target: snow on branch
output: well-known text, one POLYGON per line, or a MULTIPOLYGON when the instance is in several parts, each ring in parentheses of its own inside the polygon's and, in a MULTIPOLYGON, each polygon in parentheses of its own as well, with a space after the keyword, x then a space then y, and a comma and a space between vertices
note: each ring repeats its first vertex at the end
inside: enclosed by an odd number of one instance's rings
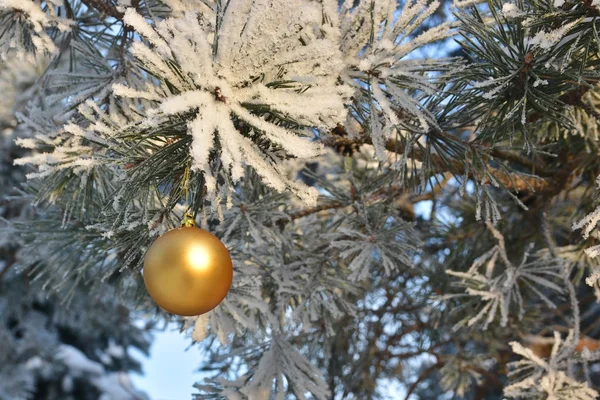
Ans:
POLYGON ((437 126, 434 116, 425 108, 423 99, 436 93, 436 85, 433 80, 432 72, 449 70, 449 60, 441 59, 422 59, 415 53, 419 48, 448 38, 451 34, 451 24, 442 24, 419 33, 415 33, 427 18, 434 14, 440 5, 439 1, 410 0, 400 9, 396 0, 361 1, 354 7, 350 1, 346 1, 340 10, 341 46, 345 63, 345 68, 342 73, 342 79, 354 89, 355 108, 359 109, 364 108, 368 110, 368 121, 359 119, 360 123, 366 127, 372 137, 377 156, 381 161, 386 159, 384 144, 387 140, 403 130, 414 131, 425 131, 437 126))
POLYGON ((71 28, 73 21, 56 15, 56 7, 62 4, 51 1, 46 1, 47 11, 42 10, 40 3, 29 0, 0 0, 0 21, 4 20, 6 25, 0 35, 0 60, 4 61, 11 57, 35 61, 35 53, 57 54, 58 50, 48 31, 52 29, 57 29, 61 32, 68 32, 71 28), (6 18, 1 18, 6 12, 14 14, 15 22, 11 24, 6 18))
MULTIPOLYGON (((230 174, 233 184, 242 177, 245 164, 253 167, 266 184, 279 191, 290 189, 308 203, 315 203, 316 193, 288 180, 283 174, 281 164, 284 156, 308 158, 321 154, 323 148, 309 139, 309 128, 330 128, 345 118, 345 90, 336 80, 342 65, 337 43, 321 35, 322 12, 310 1, 272 3, 265 1, 231 1, 217 30, 199 15, 189 12, 181 18, 171 18, 151 26, 133 9, 126 10, 124 20, 150 43, 135 42, 131 51, 142 67, 159 78, 169 90, 159 99, 155 93, 140 93, 140 97, 156 99, 158 108, 148 111, 141 126, 155 126, 160 122, 185 114, 188 119, 187 132, 192 136, 191 153, 193 159, 192 168, 204 174, 209 193, 216 192, 217 181, 211 162, 218 153, 224 169, 230 174), (266 140, 274 147, 270 151, 256 144, 266 140)), ((118 84, 114 93, 133 97, 136 92, 118 84)))
POLYGON ((83 352, 72 346, 65 344, 61 344, 55 357, 56 362, 63 364, 67 369, 67 374, 64 381, 71 383, 73 379, 84 375, 89 377, 92 384, 99 390, 101 399, 122 400, 128 400, 132 399, 141 400, 147 400, 149 397, 135 389, 128 375, 122 372, 108 372, 103 365, 95 361, 90 360, 83 352))
MULTIPOLYGON (((53 151, 37 152, 14 160, 15 165, 36 165, 38 171, 27 174, 28 179, 43 178, 60 171, 69 170, 78 176, 86 176, 96 167, 102 165, 99 161, 102 156, 94 142, 103 144, 105 140, 91 130, 85 130, 77 125, 70 123, 59 129, 50 116, 54 109, 44 111, 36 109, 29 113, 31 115, 18 114, 21 120, 35 132, 34 138, 17 139, 17 144, 23 147, 46 148, 50 147, 53 151)), ((80 108, 84 112, 100 111, 93 102, 89 102, 80 108)), ((92 126, 104 132, 111 131, 103 122, 99 121, 92 126)), ((85 178, 81 180, 82 188, 86 182, 85 178)))

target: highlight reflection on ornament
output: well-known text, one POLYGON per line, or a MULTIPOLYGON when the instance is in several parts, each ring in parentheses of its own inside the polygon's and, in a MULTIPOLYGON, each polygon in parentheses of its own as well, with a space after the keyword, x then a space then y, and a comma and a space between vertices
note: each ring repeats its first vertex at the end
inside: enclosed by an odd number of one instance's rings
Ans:
POLYGON ((195 246, 190 248, 187 254, 187 261, 191 267, 198 271, 202 271, 210 267, 210 259, 209 252, 202 246, 195 246))
POLYGON ((225 298, 231 285, 233 274, 232 262, 228 250, 217 237, 206 231, 190 225, 170 230, 155 241, 145 255, 143 275, 147 290, 157 305, 169 312, 184 316, 200 315, 209 311, 215 307, 225 298))

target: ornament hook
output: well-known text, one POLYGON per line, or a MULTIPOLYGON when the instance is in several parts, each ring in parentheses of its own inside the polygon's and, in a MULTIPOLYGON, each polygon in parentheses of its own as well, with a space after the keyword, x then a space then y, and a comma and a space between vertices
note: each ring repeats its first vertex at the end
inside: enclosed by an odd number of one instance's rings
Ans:
POLYGON ((192 213, 190 212, 186 212, 181 223, 181 227, 196 227, 195 219, 192 213))

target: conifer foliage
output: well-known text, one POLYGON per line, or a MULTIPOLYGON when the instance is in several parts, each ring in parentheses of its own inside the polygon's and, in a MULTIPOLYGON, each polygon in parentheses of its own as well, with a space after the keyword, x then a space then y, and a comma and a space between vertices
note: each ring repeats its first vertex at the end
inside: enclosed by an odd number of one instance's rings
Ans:
MULTIPOLYGON (((150 330, 153 321, 136 325, 136 315, 115 294, 114 286, 100 283, 91 294, 85 287, 69 285, 46 289, 48 281, 36 278, 34 258, 26 257, 29 250, 20 239, 12 234, 13 226, 5 226, 0 237, 0 400, 53 399, 78 400, 112 399, 117 400, 148 400, 147 396, 133 386, 128 373, 132 371, 141 372, 141 365, 131 354, 132 348, 147 353, 151 341, 150 330), (62 295, 55 292, 65 288, 70 292, 62 295), (65 304, 66 298, 70 298, 68 308, 65 304)), ((16 146, 15 139, 26 142, 32 132, 19 124, 14 115, 15 111, 23 111, 27 104, 31 107, 43 107, 45 102, 44 92, 35 83, 48 65, 48 59, 40 57, 34 62, 13 59, 0 65, 0 85, 4 91, 0 107, 0 129, 3 134, 0 155, 1 169, 0 192, 2 196, 0 215, 3 221, 18 225, 36 226, 38 235, 56 238, 52 220, 32 206, 33 194, 17 187, 25 178, 26 168, 13 166, 14 160, 28 152, 16 146)), ((44 251, 46 263, 61 262, 60 252, 50 246, 44 251)), ((71 236, 69 242, 76 243, 71 236)))
MULTIPOLYGON (((143 257, 150 244, 190 212, 231 250, 235 271, 231 291, 221 305, 205 315, 178 320, 192 342, 205 349, 204 379, 194 385, 197 399, 360 399, 392 396, 419 399, 462 397, 473 399, 517 398, 594 399, 600 394, 600 302, 597 187, 600 177, 598 123, 600 116, 600 3, 587 0, 456 1, 396 0, 0 0, 0 59, 5 65, 36 66, 35 84, 27 89, 1 82, 15 94, 0 100, 0 117, 12 121, 19 153, 6 158, 28 170, 27 179, 6 201, 32 208, 37 224, 17 218, 5 221, 3 230, 20 248, 10 274, 35 277, 43 289, 75 305, 84 287, 93 295, 133 307, 147 318, 170 318, 146 296, 141 278, 143 257), (15 109, 16 96, 25 105, 15 109)), ((59 351, 76 360, 76 348, 62 346, 59 351)))

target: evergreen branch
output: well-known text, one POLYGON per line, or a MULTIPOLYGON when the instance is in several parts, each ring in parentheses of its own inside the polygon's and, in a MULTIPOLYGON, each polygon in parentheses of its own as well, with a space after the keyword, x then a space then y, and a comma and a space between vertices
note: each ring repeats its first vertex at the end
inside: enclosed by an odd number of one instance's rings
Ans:
POLYGON ((110 2, 101 0, 82 0, 83 3, 90 8, 96 10, 102 14, 107 15, 116 19, 122 21, 125 14, 121 12, 113 5, 110 2))
POLYGON ((289 214, 289 220, 295 220, 301 218, 323 211, 332 209, 341 208, 348 206, 348 204, 344 204, 339 202, 335 202, 331 203, 327 203, 311 208, 302 210, 295 212, 289 214))
POLYGON ((405 399, 405 400, 409 400, 411 395, 416 389, 419 384, 423 381, 432 373, 436 370, 440 368, 444 365, 444 361, 438 361, 437 363, 432 365, 423 371, 417 379, 409 388, 406 394, 405 399))
MULTIPOLYGON (((407 151, 403 144, 393 139, 388 139, 385 144, 386 150, 398 154, 409 154, 411 158, 422 162, 428 159, 436 169, 435 173, 439 173, 450 172, 456 175, 464 175, 467 169, 464 163, 459 160, 452 160, 441 156, 437 154, 427 154, 421 147, 414 146, 407 151)), ((510 172, 505 169, 490 168, 490 172, 494 179, 507 188, 512 187, 516 192, 525 191, 538 191, 542 190, 548 186, 548 181, 540 177, 526 176, 510 172)), ((324 141, 325 145, 336 148, 359 146, 363 144, 374 145, 370 137, 366 136, 362 136, 356 139, 351 139, 344 137, 336 137, 332 139, 328 139, 324 141)), ((522 156, 503 150, 495 150, 489 152, 498 158, 503 158, 507 160, 520 162, 527 165, 534 166, 532 161, 526 162, 522 156)), ((473 172, 469 170, 468 177, 472 179, 476 178, 473 172)), ((482 183, 487 184, 493 183, 488 179, 482 183)))
MULTIPOLYGON (((340 202, 323 203, 315 207, 297 211, 289 214, 289 218, 285 220, 279 220, 279 223, 285 223, 315 214, 323 211, 342 208, 351 206, 351 204, 340 202)), ((382 199, 389 199, 400 193, 406 192, 406 188, 401 186, 394 186, 389 188, 379 190, 371 196, 366 205, 370 205, 382 199)), ((424 201, 431 200, 436 194, 436 187, 432 191, 408 197, 398 207, 403 209, 407 209, 414 204, 424 201), (407 204, 407 207, 402 207, 402 204, 407 204)))
POLYGON ((0 272, 0 281, 1 281, 3 277, 15 263, 16 260, 13 259, 4 266, 4 267, 0 272))
MULTIPOLYGON (((211 0, 164 2, 132 0, 64 0, 69 24, 62 25, 63 9, 44 2, 29 8, 31 20, 14 20, 12 8, 19 10, 20 0, 0 0, 10 11, 0 11, 0 35, 31 51, 37 32, 49 32, 42 49, 60 45, 61 55, 41 82, 51 107, 24 112, 34 130, 21 139, 24 149, 37 149, 26 161, 37 166, 39 205, 46 208, 35 225, 16 222, 15 239, 23 243, 14 268, 9 260, 0 267, 0 285, 19 277, 20 266, 76 305, 79 300, 69 286, 105 280, 122 290, 139 281, 143 253, 153 237, 177 226, 181 214, 190 210, 229 247, 236 266, 236 280, 221 307, 196 319, 193 340, 204 342, 216 380, 196 387, 205 393, 196 398, 249 397, 373 398, 381 394, 381 381, 394 380, 404 385, 407 398, 457 396, 475 398, 500 397, 501 384, 514 379, 505 368, 514 359, 505 343, 518 331, 538 331, 537 326, 552 326, 571 314, 584 333, 595 327, 593 302, 581 301, 575 314, 573 305, 561 306, 562 271, 574 264, 573 282, 591 265, 568 233, 565 220, 592 205, 593 177, 599 174, 598 153, 598 14, 592 0, 565 0, 563 6, 537 0, 507 3, 490 0, 458 16, 465 36, 461 51, 466 60, 419 58, 418 48, 427 56, 431 43, 446 40, 449 26, 424 30, 439 2, 406 1, 384 0, 271 2, 211 0), (323 156, 322 143, 341 154, 352 168, 341 169, 339 157, 323 156), (453 328, 451 321, 459 316, 460 326, 483 326, 488 331, 453 328), (478 218, 498 223, 484 235, 478 218), (546 228, 537 230, 541 212, 549 214, 546 228), (433 199, 429 213, 414 204, 433 199), (416 365, 426 352, 435 358, 431 363, 416 365), (347 121, 357 136, 350 136, 338 121, 347 121), (525 211, 501 202, 511 196, 525 211), (304 200, 304 206, 291 202, 291 192, 304 200), (364 144, 376 157, 357 151, 364 144), (304 161, 309 171, 295 178, 304 161), (462 287, 468 296, 449 289, 462 287)), ((583 338, 565 341, 575 372, 565 383, 564 398, 590 394, 575 381, 598 384, 598 372, 587 366, 599 358, 581 361, 580 347, 600 344, 583 338)), ((588 233, 598 225, 600 210, 582 222, 588 233)), ((14 115, 12 96, 0 109, 14 115)), ((12 304, 0 297, 0 316, 12 304)), ((0 393, 6 379, 0 364, 0 393)), ((563 373, 564 356, 555 370, 563 373)), ((4 348, 0 333, 0 359, 4 348)))
POLYGON ((497 388, 502 389, 504 385, 502 381, 495 375, 483 368, 475 366, 469 368, 479 374, 485 377, 485 381, 481 384, 478 385, 475 391, 473 400, 483 400, 489 397, 492 388, 497 388))
POLYGON ((541 176, 549 176, 553 174, 546 170, 547 167, 544 161, 540 159, 535 160, 535 161, 516 152, 504 150, 497 147, 492 147, 464 141, 457 137, 449 134, 441 130, 438 130, 427 133, 428 137, 434 137, 437 135, 441 136, 447 139, 458 143, 466 148, 470 148, 501 160, 513 162, 520 164, 521 166, 529 168, 533 172, 541 176))

